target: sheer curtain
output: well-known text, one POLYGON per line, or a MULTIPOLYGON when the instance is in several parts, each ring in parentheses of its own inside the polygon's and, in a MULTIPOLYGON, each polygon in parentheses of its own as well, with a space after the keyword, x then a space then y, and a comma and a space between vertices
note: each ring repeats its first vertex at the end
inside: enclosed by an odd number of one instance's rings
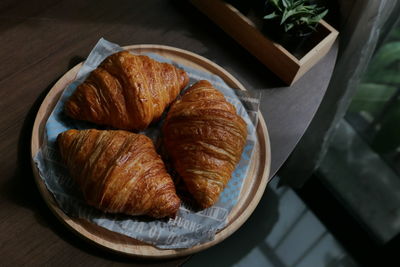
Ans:
POLYGON ((399 17, 400 7, 400 1, 386 0, 339 0, 341 17, 339 54, 331 81, 324 98, 314 118, 305 134, 279 173, 282 183, 288 184, 295 187, 300 187, 310 177, 312 173, 319 165, 327 150, 331 137, 337 126, 339 121, 343 118, 363 74, 376 48, 385 37, 388 32, 399 17))

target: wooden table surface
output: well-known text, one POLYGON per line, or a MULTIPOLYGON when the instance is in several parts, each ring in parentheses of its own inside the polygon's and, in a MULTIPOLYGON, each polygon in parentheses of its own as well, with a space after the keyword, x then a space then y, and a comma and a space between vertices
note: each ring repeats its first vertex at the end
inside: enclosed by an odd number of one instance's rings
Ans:
MULTIPOLYGON (((160 44, 173 46, 194 52, 206 57, 228 70, 251 91, 261 94, 261 109, 268 127, 272 149, 271 175, 275 174, 287 158, 307 128, 327 88, 337 55, 337 43, 328 55, 293 86, 286 87, 260 63, 195 9, 184 1, 149 0, 145 1, 124 0, 120 1, 68 1, 46 0, 39 1, 21 0, 1 0, 0 6, 0 148, 2 152, 0 156, 0 265, 45 265, 97 266, 133 264, 143 265, 143 261, 118 256, 92 246, 70 232, 54 217, 43 201, 34 183, 30 163, 30 136, 35 115, 45 95, 60 76, 73 66, 84 59, 101 36, 120 45, 143 44, 160 44)), ((163 265, 177 265, 188 259, 184 258, 161 263, 163 265)), ((146 262, 159 266, 160 262, 146 262)))

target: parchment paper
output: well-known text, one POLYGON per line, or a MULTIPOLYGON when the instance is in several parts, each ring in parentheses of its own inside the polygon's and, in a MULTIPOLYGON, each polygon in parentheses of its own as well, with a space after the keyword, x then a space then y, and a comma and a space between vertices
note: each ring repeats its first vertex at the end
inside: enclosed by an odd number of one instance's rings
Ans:
MULTIPOLYGON (((87 76, 94 69, 108 56, 123 49, 121 47, 104 39, 100 39, 79 71, 76 80, 67 87, 47 121, 44 137, 44 144, 35 158, 40 174, 48 189, 54 196, 58 204, 68 216, 83 218, 91 222, 108 229, 134 238, 164 249, 187 248, 212 240, 218 230, 222 229, 226 224, 227 217, 237 201, 245 178, 247 174, 250 160, 256 140, 255 127, 257 123, 257 116, 259 101, 259 97, 251 97, 245 92, 229 88, 219 77, 180 64, 155 54, 146 54, 152 58, 162 62, 169 62, 186 71, 190 78, 190 84, 202 79, 208 80, 225 95, 226 99, 236 107, 238 113, 247 122, 249 135, 241 159, 226 188, 222 193, 219 200, 213 207, 200 211, 194 211, 188 204, 182 204, 175 219, 151 219, 140 216, 129 216, 117 214, 106 214, 87 205, 73 180, 71 179, 67 170, 61 161, 55 141, 58 134, 69 129, 86 129, 90 128, 107 129, 93 124, 74 120, 65 116, 62 110, 65 102, 72 94, 76 88, 87 76)), ((164 119, 143 132, 153 140, 155 144, 159 144, 160 127, 164 119)))

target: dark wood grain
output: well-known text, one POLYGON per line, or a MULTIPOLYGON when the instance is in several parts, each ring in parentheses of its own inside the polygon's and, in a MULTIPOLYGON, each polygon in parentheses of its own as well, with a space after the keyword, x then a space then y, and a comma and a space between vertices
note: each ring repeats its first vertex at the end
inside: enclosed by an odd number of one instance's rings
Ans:
MULTIPOLYGON (((0 250, 1 256, 0 265, 61 265, 84 266, 93 265, 102 266, 132 264, 143 265, 143 261, 121 257, 94 247, 74 235, 61 225, 46 207, 34 184, 29 162, 29 141, 34 118, 43 97, 55 81, 70 68, 85 57, 101 36, 121 45, 149 43, 169 45, 189 50, 204 56, 219 64, 241 81, 250 91, 262 93, 261 111, 264 115, 270 134, 272 153, 271 175, 275 174, 294 148, 309 124, 326 90, 336 57, 337 45, 323 60, 292 87, 286 87, 261 64, 195 9, 183 1, 150 0, 146 1, 48 1, 17 1, 5 0, 0 3, 0 149, 0 250)), ((187 259, 178 259, 170 262, 145 262, 149 264, 178 265, 187 259)))

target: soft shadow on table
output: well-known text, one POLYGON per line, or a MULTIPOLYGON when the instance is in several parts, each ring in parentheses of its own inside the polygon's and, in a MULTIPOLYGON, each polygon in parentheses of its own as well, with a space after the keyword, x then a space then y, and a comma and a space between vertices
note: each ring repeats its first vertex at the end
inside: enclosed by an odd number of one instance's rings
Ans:
MULTIPOLYGON (((18 159, 16 172, 12 178, 5 182, 0 189, 0 193, 8 200, 18 205, 31 210, 35 213, 34 216, 37 222, 55 233, 61 239, 73 246, 83 251, 88 254, 121 264, 156 265, 162 264, 160 261, 146 260, 119 255, 97 247, 85 241, 73 233, 56 218, 47 206, 39 192, 35 183, 30 162, 30 155, 31 135, 34 122, 37 113, 42 102, 49 91, 58 79, 56 79, 42 92, 33 104, 25 118, 19 137, 18 148, 18 159)), ((186 261, 187 257, 162 262, 163 266, 174 266, 179 265, 186 261)), ((72 57, 69 68, 74 66, 83 60, 81 57, 72 57)))
MULTIPOLYGON (((220 28, 186 0, 154 1, 141 1, 121 0, 116 2, 103 0, 97 1, 95 5, 90 1, 76 1, 73 5, 65 1, 57 1, 41 0, 39 1, 26 1, 23 12, 10 6, 7 10, 8 18, 1 20, 0 32, 7 30, 21 20, 28 20, 33 25, 41 25, 45 23, 58 24, 69 28, 71 24, 85 23, 85 35, 77 34, 64 39, 60 39, 65 47, 74 46, 78 44, 82 46, 78 51, 82 51, 82 55, 91 49, 101 36, 111 41, 121 45, 140 44, 158 44, 176 46, 202 55, 220 65, 237 78, 249 89, 274 89, 278 87, 287 87, 272 72, 220 28), (155 11, 155 5, 159 8, 166 11, 161 15, 155 11), (245 72, 239 71, 243 69, 250 70, 245 72)), ((50 35, 45 35, 41 38, 50 38, 50 35)), ((47 48, 53 50, 52 46, 47 48)))
MULTIPOLYGON (((256 247, 268 258, 273 262, 276 257, 268 246, 264 240, 269 234, 278 220, 279 216, 278 208, 279 204, 279 196, 269 187, 267 187, 261 200, 253 213, 245 224, 223 242, 205 251, 201 252, 194 256, 193 260, 189 262, 188 266, 192 267, 199 266, 209 266, 212 261, 212 266, 231 266, 237 263, 256 247)), ((275 266, 280 266, 277 258, 278 264, 275 266)))
MULTIPOLYGON (((250 88, 267 90, 271 89, 275 89, 279 87, 288 87, 263 64, 255 57, 225 32, 216 24, 210 20, 207 16, 203 14, 194 6, 185 0, 169 0, 186 22, 186 26, 189 30, 190 38, 194 38, 200 41, 209 39, 210 37, 219 41, 215 44, 219 46, 214 50, 224 49, 224 54, 218 56, 224 56, 230 61, 230 65, 234 64, 241 68, 250 69, 252 72, 246 72, 247 77, 240 73, 235 73, 235 68, 230 68, 223 65, 222 62, 215 62, 225 68, 229 72, 237 78, 243 77, 240 82, 244 83, 245 87, 250 88)), ((213 47, 208 44, 203 44, 209 49, 200 55, 202 55, 211 60, 215 59, 215 53, 213 53, 213 47)))
MULTIPOLYGON (((30 108, 24 120, 19 134, 18 145, 17 167, 14 176, 6 182, 4 186, 0 188, 0 192, 10 200, 18 205, 31 209, 39 208, 41 211, 45 211, 46 218, 50 213, 44 201, 43 201, 34 181, 31 165, 31 138, 34 121, 41 104, 48 93, 60 77, 58 77, 40 94, 30 108)), ((83 60, 81 57, 76 56, 71 59, 68 65, 68 70, 83 60)), ((43 216, 37 216, 38 222, 45 226, 48 226, 48 222, 41 217, 43 216)), ((55 219, 53 215, 50 218, 55 219)))

